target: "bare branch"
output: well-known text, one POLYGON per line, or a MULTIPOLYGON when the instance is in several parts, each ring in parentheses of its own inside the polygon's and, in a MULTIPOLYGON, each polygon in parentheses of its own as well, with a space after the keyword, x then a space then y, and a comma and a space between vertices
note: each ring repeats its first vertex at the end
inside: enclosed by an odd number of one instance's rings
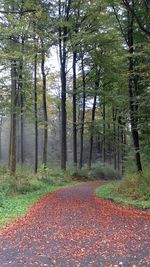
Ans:
POLYGON ((125 34, 120 21, 118 14, 114 6, 112 6, 115 16, 119 25, 120 29, 121 32, 123 37, 124 37, 126 43, 128 46, 128 41, 125 34))

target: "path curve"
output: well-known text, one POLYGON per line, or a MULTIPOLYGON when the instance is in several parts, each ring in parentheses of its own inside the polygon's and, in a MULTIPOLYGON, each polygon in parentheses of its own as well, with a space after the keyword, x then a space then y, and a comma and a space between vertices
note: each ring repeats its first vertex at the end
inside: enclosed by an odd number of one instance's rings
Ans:
POLYGON ((50 267, 54 266, 63 267, 107 267, 118 266, 129 267, 133 266, 140 267, 146 267, 150 266, 150 212, 139 211, 135 209, 122 207, 116 204, 101 199, 95 196, 94 190, 100 184, 96 182, 90 182, 57 191, 49 194, 40 200, 30 209, 29 213, 10 226, 5 229, 1 230, 0 245, 0 267, 27 267, 46 266, 50 267))

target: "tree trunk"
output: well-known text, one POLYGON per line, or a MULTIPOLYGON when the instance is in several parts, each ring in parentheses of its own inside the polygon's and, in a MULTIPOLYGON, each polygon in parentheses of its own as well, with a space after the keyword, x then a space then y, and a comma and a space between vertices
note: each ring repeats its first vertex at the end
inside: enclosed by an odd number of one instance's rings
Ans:
POLYGON ((36 40, 34 40, 35 51, 34 62, 34 110, 35 126, 35 160, 34 169, 35 173, 37 173, 38 167, 38 121, 37 104, 37 55, 36 48, 37 50, 36 44, 36 40))
POLYGON ((76 88, 77 90, 76 85, 76 64, 77 56, 76 52, 73 52, 73 161, 75 166, 77 166, 77 130, 76 126, 77 122, 76 115, 76 88))
MULTIPOLYGON (((23 83, 23 57, 22 57, 20 61, 19 72, 19 82, 18 87, 20 98, 19 97, 20 102, 19 100, 20 108, 20 138, 19 143, 20 149, 19 147, 20 155, 21 165, 23 168, 24 160, 24 100, 23 83)), ((24 44, 24 40, 22 36, 22 56, 23 56, 23 52, 24 50, 23 48, 24 44)))
MULTIPOLYGON (((112 144, 111 146, 112 143, 110 139, 110 137, 109 138, 109 143, 108 147, 109 159, 109 163, 111 166, 112 160, 112 153, 111 148, 112 144)), ((110 123, 108 123, 108 128, 109 136, 110 136, 110 132, 111 128, 110 123)))
POLYGON ((103 161, 105 164, 106 160, 106 112, 105 103, 105 99, 104 97, 103 110, 103 161))
MULTIPOLYGON (((63 26, 62 28, 60 25, 59 30, 59 53, 61 72, 61 169, 66 169, 67 153, 67 129, 66 131, 67 123, 66 104, 66 61, 67 55, 66 44, 67 40, 68 28, 67 26, 63 26)), ((67 22, 69 19, 69 14, 71 2, 71 0, 66 1, 64 6, 62 8, 61 1, 62 0, 59 0, 59 18, 62 19, 62 15, 64 17, 64 21, 67 22), (63 13, 64 11, 64 15, 63 13)))
POLYGON ((119 174, 120 172, 120 153, 121 155, 120 146, 120 123, 118 118, 118 120, 117 135, 117 159, 118 163, 117 161, 118 169, 119 174))
POLYGON ((17 84, 16 77, 17 79, 16 67, 16 63, 14 60, 11 64, 11 122, 10 139, 10 149, 9 154, 10 152, 9 159, 10 173, 14 175, 16 171, 16 118, 17 100, 17 84))
MULTIPOLYGON (((16 122, 16 141, 17 139, 16 148, 16 154, 17 164, 20 163, 20 140, 19 125, 19 117, 17 113, 16 122)), ((18 100, 19 98, 19 91, 18 93, 18 100)))
POLYGON ((89 157, 88 164, 89 170, 91 167, 92 159, 93 145, 93 135, 94 125, 95 117, 96 105, 97 97, 95 94, 94 98, 92 110, 92 125, 91 129, 90 144, 89 157))
POLYGON ((113 155, 114 161, 114 169, 117 169, 117 160, 116 155, 117 157, 116 144, 116 134, 117 136, 116 131, 116 121, 117 113, 116 109, 113 108, 112 112, 113 122, 113 139, 114 151, 113 155))
POLYGON ((134 21, 132 12, 130 11, 128 11, 128 36, 129 54, 129 74, 128 85, 129 103, 130 117, 131 129, 133 141, 135 152, 135 160, 136 164, 137 172, 141 172, 142 170, 141 158, 140 153, 139 138, 139 134, 137 128, 137 103, 134 102, 137 100, 134 100, 134 94, 136 90, 135 85, 134 66, 134 62, 133 57, 134 51, 133 44, 134 46, 133 37, 133 21, 134 21))
POLYGON ((100 76, 100 69, 97 65, 96 67, 95 82, 95 94, 93 103, 92 114, 92 128, 91 130, 90 145, 89 158, 88 163, 88 167, 91 168, 92 159, 93 143, 93 135, 94 125, 95 117, 96 107, 97 101, 97 97, 96 93, 99 88, 100 76))
POLYGON ((44 44, 42 40, 41 39, 42 55, 41 69, 42 75, 42 79, 43 95, 43 104, 44 120, 44 136, 43 153, 43 163, 46 167, 47 163, 47 151, 48 135, 48 120, 47 109, 46 92, 46 82, 45 65, 45 57, 44 44))
POLYGON ((21 158, 21 164, 23 167, 24 161, 24 96, 23 87, 22 78, 23 64, 21 63, 20 69, 21 73, 20 86, 20 106, 21 110, 20 125, 21 131, 20 138, 20 142, 21 158))
POLYGON ((83 150, 84 134, 84 128, 85 112, 85 108, 86 92, 85 88, 86 86, 85 78, 84 63, 83 55, 81 52, 81 58, 82 74, 82 79, 83 89, 82 104, 81 120, 80 140, 80 152, 79 167, 81 169, 83 165, 83 150))

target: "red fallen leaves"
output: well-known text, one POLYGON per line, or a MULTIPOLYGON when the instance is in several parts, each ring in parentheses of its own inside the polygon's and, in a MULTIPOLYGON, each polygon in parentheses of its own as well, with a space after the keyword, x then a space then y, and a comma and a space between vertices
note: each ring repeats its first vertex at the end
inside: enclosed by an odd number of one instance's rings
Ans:
POLYGON ((150 216, 150 211, 142 211, 117 205, 111 202, 97 198, 93 193, 98 183, 88 183, 61 190, 55 193, 49 194, 37 202, 30 210, 29 214, 19 219, 12 225, 1 231, 1 235, 3 239, 1 242, 3 249, 0 253, 0 265, 9 263, 14 261, 22 266, 75 266, 120 266, 124 267, 129 266, 149 266, 150 258, 148 252, 150 228, 149 222, 150 216))

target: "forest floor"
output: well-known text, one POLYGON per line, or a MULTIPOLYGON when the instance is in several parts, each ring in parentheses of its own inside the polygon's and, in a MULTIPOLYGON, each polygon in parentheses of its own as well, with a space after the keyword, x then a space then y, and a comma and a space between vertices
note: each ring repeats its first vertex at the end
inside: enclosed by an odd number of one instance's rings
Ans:
POLYGON ((87 182, 49 194, 41 199, 35 204, 31 208, 26 216, 22 217, 12 224, 0 231, 0 267, 15 267, 46 266, 50 267, 54 266, 67 267, 93 267, 105 267, 120 266, 127 267, 129 266, 146 267, 150 266, 150 212, 122 206, 97 197, 94 192, 97 186, 103 184, 103 182, 87 182))

